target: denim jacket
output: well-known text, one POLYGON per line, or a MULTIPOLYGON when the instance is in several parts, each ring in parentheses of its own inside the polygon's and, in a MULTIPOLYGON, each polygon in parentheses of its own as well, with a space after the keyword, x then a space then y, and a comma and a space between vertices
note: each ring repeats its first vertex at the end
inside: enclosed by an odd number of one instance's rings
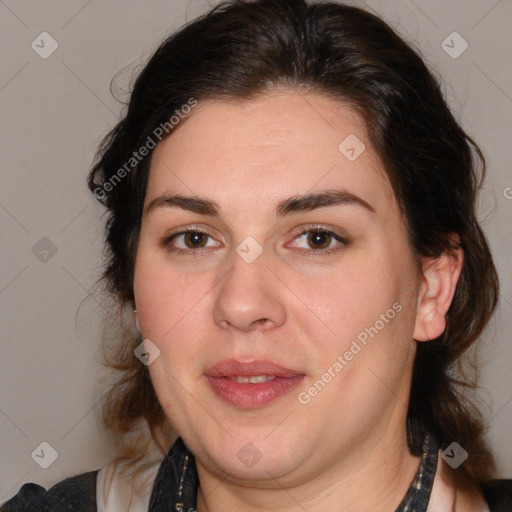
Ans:
MULTIPOLYGON (((153 486, 149 503, 148 512, 195 512, 199 481, 194 457, 181 438, 178 438, 160 465, 153 486)), ((18 493, 0 507, 1 512, 34 512, 38 511, 55 512, 97 512, 96 489, 97 470, 69 478, 57 484, 47 491, 41 486, 31 483, 23 485, 18 493)), ((433 436, 427 435, 423 443, 423 453, 415 477, 400 504, 394 512, 426 512, 432 489, 438 461, 439 445, 433 436)), ((491 512, 512 512, 512 480, 494 480, 486 484, 483 489, 485 497, 491 512)))

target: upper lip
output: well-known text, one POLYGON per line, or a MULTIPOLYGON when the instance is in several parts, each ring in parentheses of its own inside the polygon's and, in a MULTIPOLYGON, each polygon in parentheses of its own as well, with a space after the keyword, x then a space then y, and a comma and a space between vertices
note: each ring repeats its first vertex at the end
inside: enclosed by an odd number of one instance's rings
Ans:
POLYGON ((206 376, 218 377, 239 376, 259 376, 263 375, 281 377, 287 378, 301 375, 305 375, 301 372, 287 368, 267 360, 255 360, 243 362, 234 359, 230 359, 219 362, 205 371, 206 376))

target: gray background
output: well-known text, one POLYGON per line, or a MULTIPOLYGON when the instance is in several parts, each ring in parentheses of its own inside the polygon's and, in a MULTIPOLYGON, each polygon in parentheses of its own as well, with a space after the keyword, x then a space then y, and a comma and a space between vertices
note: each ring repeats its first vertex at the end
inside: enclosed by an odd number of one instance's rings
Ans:
MULTIPOLYGON (((31 481, 47 486, 71 475, 101 467, 116 455, 97 418, 98 401, 105 388, 97 385, 103 373, 99 363, 99 333, 103 299, 94 287, 102 257, 102 213, 84 183, 98 143, 119 117, 123 107, 110 96, 110 80, 121 70, 116 91, 123 99, 133 72, 168 34, 209 7, 205 1, 155 0, 143 2, 65 0, 6 0, 0 1, 1 67, 0 89, 2 185, 0 199, 0 223, 2 239, 0 278, 1 355, 0 360, 0 503, 15 492, 24 482, 31 481), (58 452, 58 457, 48 469, 42 469, 30 455, 45 440, 58 452), (45 60, 30 46, 33 41, 42 46, 39 35, 46 30, 58 43, 58 49, 45 60)), ((489 174, 480 204, 481 221, 490 241, 502 281, 500 308, 484 336, 481 398, 490 424, 489 438, 496 452, 501 475, 512 478, 512 388, 510 376, 512 315, 511 243, 512 203, 511 145, 512 139, 512 40, 510 33, 512 2, 492 0, 371 0, 357 3, 380 14, 408 39, 416 41, 426 58, 445 80, 447 98, 465 128, 480 144, 488 160, 489 174), (443 49, 442 42, 456 30, 470 45, 456 60, 443 49)), ((445 43, 460 51, 460 41, 452 38, 445 43)), ((43 50, 50 48, 47 38, 43 50)))

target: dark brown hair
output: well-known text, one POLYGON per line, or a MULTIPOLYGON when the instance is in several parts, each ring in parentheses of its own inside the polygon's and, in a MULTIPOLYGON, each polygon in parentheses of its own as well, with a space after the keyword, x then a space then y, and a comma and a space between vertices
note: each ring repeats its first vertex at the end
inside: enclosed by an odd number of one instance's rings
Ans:
MULTIPOLYGON (((485 161, 479 148, 458 124, 447 105, 438 80, 427 67, 417 51, 377 16, 358 8, 330 2, 307 5, 303 0, 235 0, 221 3, 205 15, 183 27, 162 43, 135 80, 126 115, 103 141, 88 180, 89 188, 110 212, 106 228, 107 265, 103 276, 110 292, 121 306, 133 306, 133 271, 151 154, 125 165, 165 122, 191 100, 223 99, 248 100, 279 86, 317 92, 350 104, 364 119, 371 142, 384 167, 404 215, 411 248, 418 261, 423 257, 436 257, 453 249, 451 234, 458 233, 464 253, 464 264, 453 302, 448 312, 446 331, 437 339, 418 344, 407 421, 410 450, 418 454, 421 439, 427 430, 438 436, 443 449, 456 440, 470 455, 457 472, 471 482, 487 480, 493 475, 493 458, 484 441, 483 421, 471 393, 477 381, 463 370, 462 357, 475 342, 493 313, 498 297, 498 280, 489 247, 476 219, 475 199, 485 175, 485 161)), ((151 383, 149 372, 132 354, 140 340, 131 330, 124 340, 121 336, 109 364, 120 371, 120 379, 105 401, 104 422, 115 432, 124 434, 149 428, 158 443, 158 431, 169 426, 151 383)))

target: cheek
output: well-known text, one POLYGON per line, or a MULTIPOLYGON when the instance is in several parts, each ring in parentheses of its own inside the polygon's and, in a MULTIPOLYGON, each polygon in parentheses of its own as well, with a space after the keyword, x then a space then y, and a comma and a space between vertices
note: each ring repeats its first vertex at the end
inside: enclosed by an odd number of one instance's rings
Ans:
POLYGON ((400 377, 406 364, 414 327, 414 301, 410 292, 414 284, 403 266, 398 268, 390 259, 378 258, 371 262, 360 260, 344 267, 337 276, 310 282, 306 279, 296 283, 299 287, 297 294, 307 298, 308 311, 301 315, 299 308, 294 319, 309 341, 307 351, 316 378, 331 379, 325 372, 331 369, 331 373, 336 375, 335 382, 330 390, 357 389, 359 393, 376 391, 366 384, 369 378, 373 381, 377 378, 370 371, 388 376, 391 381, 400 377), (338 362, 337 368, 333 367, 338 362))
POLYGON ((176 412, 185 410, 189 396, 184 390, 192 388, 191 383, 198 374, 202 373, 199 346, 205 335, 200 330, 205 324, 203 299, 213 287, 200 276, 174 272, 142 254, 138 258, 134 276, 135 296, 142 334, 144 338, 150 339, 160 349, 160 356, 149 367, 151 378, 160 403, 170 418, 179 423, 176 412))
POLYGON ((295 291, 311 314, 307 317, 302 317, 303 327, 307 330, 320 326, 334 338, 345 340, 352 338, 365 328, 374 324, 393 304, 399 296, 399 283, 393 279, 383 266, 379 268, 377 263, 367 264, 361 262, 342 268, 336 273, 312 279, 304 278, 296 283, 295 291), (307 322, 315 319, 320 321, 307 322))
POLYGON ((134 286, 136 303, 143 335, 148 338, 158 340, 164 344, 174 337, 178 336, 186 330, 191 335, 197 323, 193 321, 195 315, 202 310, 201 302, 212 289, 213 284, 206 274, 175 272, 168 267, 141 252, 138 256, 135 271, 134 286))

